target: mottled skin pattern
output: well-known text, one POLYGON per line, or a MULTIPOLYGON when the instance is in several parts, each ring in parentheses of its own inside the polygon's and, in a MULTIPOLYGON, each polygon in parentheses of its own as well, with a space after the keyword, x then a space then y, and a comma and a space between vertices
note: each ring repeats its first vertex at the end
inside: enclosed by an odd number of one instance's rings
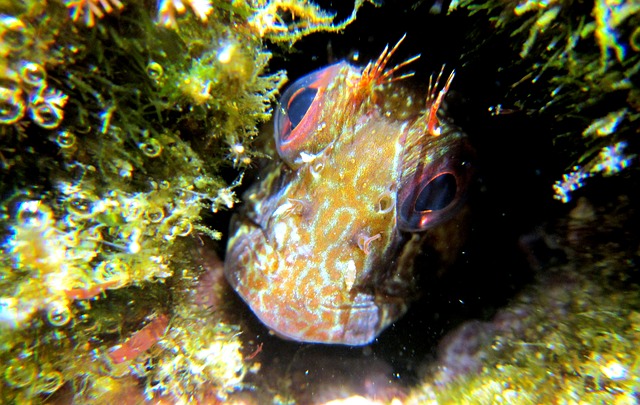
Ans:
MULTIPOLYGON (((393 97, 393 73, 410 61, 385 71, 386 63, 398 45, 389 52, 386 48, 378 60, 363 69, 342 62, 313 73, 297 81, 284 93, 275 118, 276 148, 281 159, 244 196, 245 210, 234 218, 224 271, 231 284, 262 322, 280 336, 299 341, 360 345, 369 343, 385 328, 404 313, 414 288, 413 263, 426 231, 451 216, 459 207, 470 176, 465 135, 446 121, 440 109, 453 74, 439 92, 437 83, 430 85, 426 110, 412 116, 394 111, 399 97, 393 97), (449 180, 449 194, 431 181, 443 173, 449 175, 439 179, 449 180), (431 198, 422 194, 429 187, 431 198)), ((404 98, 405 107, 414 102, 409 98, 404 98)))

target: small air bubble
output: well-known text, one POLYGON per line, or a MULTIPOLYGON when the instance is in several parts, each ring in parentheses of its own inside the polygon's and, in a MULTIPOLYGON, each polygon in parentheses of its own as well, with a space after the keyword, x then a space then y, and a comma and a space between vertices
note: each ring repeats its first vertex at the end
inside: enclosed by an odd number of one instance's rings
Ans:
POLYGON ((70 310, 67 306, 59 302, 55 302, 50 304, 47 310, 47 319, 50 324, 55 327, 60 327, 66 325, 71 320, 72 314, 70 310))
POLYGON ((145 215, 148 220, 153 223, 159 223, 164 217, 164 212, 161 208, 157 208, 155 209, 151 209, 145 212, 145 215))
POLYGON ((23 81, 28 84, 35 87, 44 87, 46 84, 46 72, 43 66, 30 62, 26 62, 28 63, 23 63, 20 69, 20 76, 23 81))
POLYGON ((60 123, 62 119, 62 115, 58 109, 49 104, 45 103, 41 103, 33 106, 30 109, 30 114, 33 121, 37 124, 43 128, 47 129, 51 129, 57 127, 60 123))
POLYGON ((146 142, 139 144, 139 147, 146 156, 153 158, 157 157, 161 154, 162 150, 162 145, 157 140, 153 138, 149 138, 146 142))
POLYGON ((65 149, 71 148, 75 145, 76 139, 75 135, 72 133, 68 131, 60 131, 56 137, 56 142, 60 148, 65 149))
POLYGON ((191 233, 192 229, 192 225, 189 221, 185 220, 181 220, 172 227, 171 234, 175 236, 180 236, 182 237, 187 236, 191 233))
POLYGON ((149 77, 156 82, 158 82, 163 76, 164 72, 162 67, 159 63, 155 62, 150 62, 147 66, 146 71, 149 77))
POLYGON ((41 372, 38 376, 38 381, 36 385, 37 391, 44 394, 51 394, 57 391, 64 383, 64 379, 61 373, 57 371, 50 371, 45 373, 41 372))

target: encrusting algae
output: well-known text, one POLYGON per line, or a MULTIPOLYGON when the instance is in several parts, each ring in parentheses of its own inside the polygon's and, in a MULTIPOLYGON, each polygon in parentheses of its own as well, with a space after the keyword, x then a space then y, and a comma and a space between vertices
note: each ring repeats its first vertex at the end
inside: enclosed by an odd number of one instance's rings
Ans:
POLYGON ((185 251, 206 236, 219 240, 221 233, 204 225, 201 218, 232 207, 238 201, 234 191, 243 176, 228 184, 218 174, 223 166, 247 167, 257 153, 252 147, 258 124, 271 118, 271 103, 286 79, 284 71, 267 72, 270 53, 264 49, 264 40, 291 43, 311 32, 340 30, 353 20, 363 1, 357 1, 350 18, 334 25, 334 16, 307 2, 290 0, 225 2, 162 0, 155 7, 143 1, 62 0, 0 3, 0 138, 2 241, 0 248, 0 361, 4 364, 0 389, 0 403, 28 403, 66 395, 78 403, 103 402, 117 393, 134 392, 138 380, 144 378, 146 399, 163 397, 175 402, 218 401, 238 387, 247 369, 238 327, 228 322, 222 310, 192 303, 189 293, 203 272, 202 266, 187 258, 185 251))

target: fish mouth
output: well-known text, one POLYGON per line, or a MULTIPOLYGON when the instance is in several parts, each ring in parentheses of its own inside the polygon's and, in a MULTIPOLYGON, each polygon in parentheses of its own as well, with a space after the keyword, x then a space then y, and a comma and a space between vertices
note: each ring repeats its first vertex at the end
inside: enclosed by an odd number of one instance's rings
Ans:
MULTIPOLYGON (((384 312, 373 301, 353 306, 352 305, 335 306, 320 305, 316 308, 299 307, 294 309, 296 316, 289 320, 283 317, 274 317, 271 312, 264 313, 254 308, 255 315, 278 336, 284 339, 301 342, 325 344, 337 344, 355 346, 370 344, 386 326, 381 317, 384 312)), ((292 309, 292 303, 282 303, 276 305, 283 305, 292 309)))
POLYGON ((316 296, 300 295, 284 287, 289 283, 277 276, 278 270, 267 267, 282 261, 273 258, 281 254, 270 243, 269 239, 261 227, 246 217, 238 216, 232 219, 232 237, 229 242, 224 267, 225 276, 230 284, 259 320, 281 338, 301 342, 358 346, 369 344, 387 327, 406 310, 406 306, 396 300, 381 297, 371 291, 351 291, 349 298, 341 302, 333 302, 316 296))
POLYGON ((259 262, 258 252, 268 246, 268 240, 260 227, 250 221, 239 217, 232 219, 232 230, 233 238, 229 241, 224 269, 227 280, 260 321, 280 337, 289 340, 313 343, 340 344, 356 346, 370 343, 379 333, 382 327, 381 318, 382 311, 370 294, 358 293, 350 304, 335 305, 325 302, 313 307, 304 298, 289 300, 280 298, 272 300, 270 295, 259 289, 268 289, 271 281, 264 275, 260 276, 255 264, 259 262), (261 286, 253 285, 258 279, 261 286), (254 280, 249 284, 249 279, 254 280))
POLYGON ((258 246, 263 246, 268 242, 260 227, 255 224, 247 217, 242 217, 234 214, 231 221, 230 234, 234 236, 229 240, 224 265, 224 272, 227 279, 233 288, 237 291, 242 284, 242 280, 246 279, 246 274, 252 263, 257 260, 255 248, 258 246))

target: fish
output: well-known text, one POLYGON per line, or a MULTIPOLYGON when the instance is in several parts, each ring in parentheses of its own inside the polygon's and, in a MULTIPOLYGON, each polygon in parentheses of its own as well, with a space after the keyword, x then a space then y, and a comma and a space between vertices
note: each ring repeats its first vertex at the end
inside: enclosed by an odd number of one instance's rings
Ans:
POLYGON ((456 215, 464 204, 473 175, 473 151, 464 132, 446 117, 444 103, 455 72, 441 85, 443 69, 434 81, 431 75, 424 108, 396 84, 412 73, 396 76, 397 71, 417 59, 419 55, 391 68, 386 67, 404 37, 390 51, 388 45, 378 58, 362 68, 343 60, 313 72, 292 83, 282 94, 274 115, 274 140, 277 157, 260 179, 245 192, 243 209, 232 217, 224 268, 225 275, 231 286, 263 324, 278 336, 294 341, 355 346, 367 345, 407 311, 416 287, 414 263, 427 234, 456 215))

